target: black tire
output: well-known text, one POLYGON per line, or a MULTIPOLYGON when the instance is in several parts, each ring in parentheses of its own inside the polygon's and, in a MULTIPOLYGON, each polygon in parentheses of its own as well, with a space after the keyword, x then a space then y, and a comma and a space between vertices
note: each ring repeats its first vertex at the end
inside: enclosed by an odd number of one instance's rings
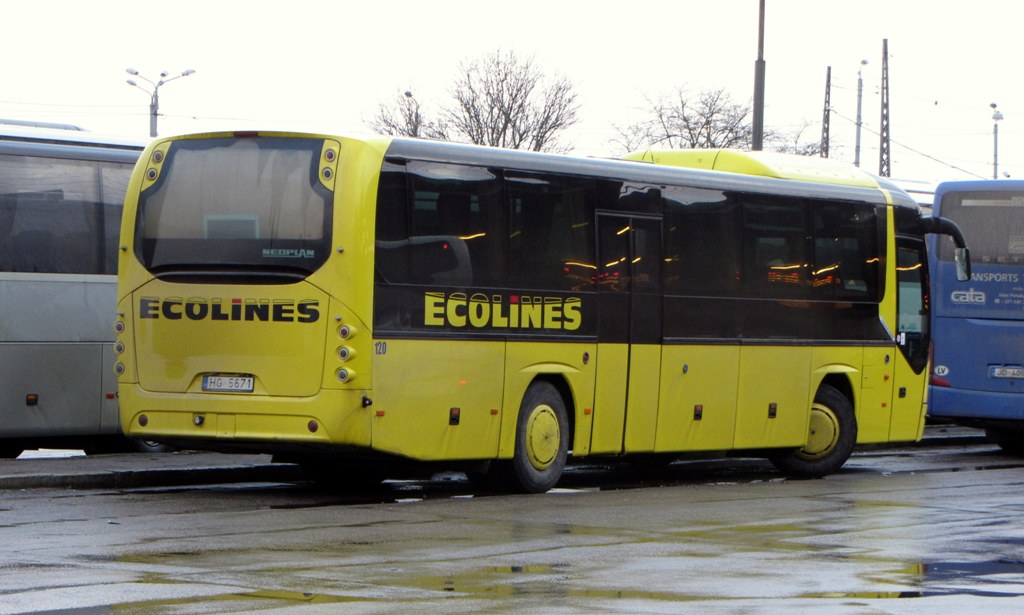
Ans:
POLYGON ((808 441, 805 446, 770 458, 773 464, 780 470, 789 476, 797 478, 818 478, 838 471, 851 455, 857 440, 857 424, 852 405, 846 397, 833 387, 823 384, 819 389, 812 404, 808 441))
POLYGON ((147 440, 135 439, 130 439, 129 449, 135 452, 148 453, 168 453, 177 451, 175 447, 157 442, 147 440))
POLYGON ((176 447, 151 441, 121 436, 109 436, 97 438, 85 444, 84 449, 86 455, 133 453, 163 453, 176 452, 176 447))
POLYGON ((988 439, 999 446, 1004 452, 1015 455, 1024 455, 1024 433, 1017 431, 1005 429, 989 428, 984 431, 988 439))
POLYGON ((567 461, 569 438, 568 417, 565 402, 555 386, 548 382, 538 381, 529 386, 523 399, 518 413, 514 455, 511 461, 511 471, 515 489, 528 493, 543 493, 554 487, 560 479, 567 461))

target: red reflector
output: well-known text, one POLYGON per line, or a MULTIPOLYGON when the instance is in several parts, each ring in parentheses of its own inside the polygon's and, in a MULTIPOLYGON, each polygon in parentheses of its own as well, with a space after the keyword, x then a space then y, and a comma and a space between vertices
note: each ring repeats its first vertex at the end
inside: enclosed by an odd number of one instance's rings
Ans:
POLYGON ((951 385, 949 381, 944 378, 932 375, 931 380, 931 384, 934 386, 949 388, 951 385))
POLYGON ((111 393, 106 393, 106 398, 109 399, 114 399, 118 396, 117 395, 116 393, 109 392, 111 393))
POLYGON ((318 423, 315 421, 311 420, 308 424, 308 430, 312 433, 314 433, 318 431, 318 423))
POLYGON ((233 137, 240 138, 254 138, 259 136, 259 133, 255 131, 237 131, 233 133, 233 137))
POLYGON ((38 404, 39 398, 38 394, 26 394, 26 406, 37 406, 38 404))

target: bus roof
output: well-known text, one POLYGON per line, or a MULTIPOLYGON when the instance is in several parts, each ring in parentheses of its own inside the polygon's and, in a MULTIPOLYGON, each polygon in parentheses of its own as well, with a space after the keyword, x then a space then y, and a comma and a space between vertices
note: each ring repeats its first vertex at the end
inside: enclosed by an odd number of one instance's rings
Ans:
POLYGON ((99 146, 110 148, 141 150, 147 144, 146 140, 120 136, 105 135, 89 131, 70 125, 22 122, 0 119, 0 142, 46 143, 62 145, 99 146))
POLYGON ((954 191, 975 192, 981 191, 996 192, 1019 191, 1024 190, 1024 180, 1000 179, 989 179, 985 180, 962 180, 944 181, 936 186, 935 193, 937 197, 941 194, 954 191))
POLYGON ((643 162, 634 158, 618 159, 585 158, 416 139, 394 138, 387 149, 387 157, 436 160, 442 162, 498 166, 570 174, 585 174, 664 184, 679 184, 716 189, 768 192, 785 195, 854 200, 879 204, 892 204, 920 211, 916 201, 893 184, 884 185, 858 169, 855 174, 849 172, 850 165, 824 159, 786 155, 754 155, 733 150, 686 150, 689 157, 710 156, 726 151, 731 152, 713 170, 700 166, 643 162), (832 175, 842 176, 843 170, 850 175, 862 175, 866 180, 824 181, 826 167, 836 168, 832 175), (822 169, 817 175, 809 172, 796 173, 801 163, 822 169))
POLYGON ((791 180, 869 188, 879 188, 878 184, 872 176, 854 166, 825 158, 768 152, 751 152, 732 149, 717 149, 699 150, 689 149, 685 150, 649 150, 627 154, 624 159, 645 161, 657 164, 729 172, 791 180))

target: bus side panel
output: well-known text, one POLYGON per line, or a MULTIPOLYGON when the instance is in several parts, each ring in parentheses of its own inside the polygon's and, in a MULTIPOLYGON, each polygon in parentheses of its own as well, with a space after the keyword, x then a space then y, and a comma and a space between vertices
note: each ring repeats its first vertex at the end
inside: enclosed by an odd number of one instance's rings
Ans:
POLYGON ((514 451, 518 414, 523 397, 531 382, 541 375, 564 378, 568 384, 572 398, 565 400, 567 413, 574 426, 570 448, 574 456, 584 456, 591 452, 590 443, 593 424, 591 411, 594 407, 595 378, 597 371, 593 358, 596 354, 596 344, 517 342, 509 342, 507 346, 507 358, 505 372, 504 399, 499 457, 512 458, 514 451))
POLYGON ((502 392, 504 387, 505 343, 498 341, 462 342, 454 343, 438 340, 389 339, 386 343, 386 351, 375 356, 373 380, 377 384, 372 393, 373 405, 372 445, 375 450, 401 455, 420 460, 469 459, 490 459, 497 455, 501 424, 502 392))
POLYGON ((734 445, 736 449, 788 447, 805 445, 808 437, 810 398, 814 395, 808 393, 810 384, 810 364, 812 352, 811 347, 745 346, 740 351, 740 362, 736 427, 734 445))
POLYGON ((32 437, 86 435, 98 435, 101 397, 100 373, 103 351, 100 344, 22 343, 0 343, 0 382, 5 383, 0 392, 0 419, 5 437, 32 437), (38 395, 38 404, 30 406, 26 403, 27 395, 38 395))
POLYGON ((625 439, 625 452, 651 452, 655 450, 659 409, 661 346, 655 345, 631 345, 625 439))
POLYGON ((922 437, 927 406, 925 400, 929 370, 925 369, 919 374, 915 374, 913 370, 901 352, 894 352, 895 358, 895 365, 894 374, 897 385, 892 398, 892 414, 889 435, 889 441, 917 441, 922 437))
POLYGON ((894 378, 894 355, 900 354, 893 348, 882 348, 870 347, 863 349, 863 370, 861 380, 861 394, 856 409, 858 425, 858 437, 857 442, 861 444, 885 442, 889 440, 890 425, 892 414, 892 397, 894 378))
POLYGON ((595 396, 592 433, 590 450, 591 454, 620 454, 623 448, 623 434, 625 419, 627 379, 629 368, 629 346, 625 344, 599 344, 597 354, 597 378, 595 396))
POLYGON ((663 353, 656 447, 656 452, 724 450, 732 448, 736 419, 736 398, 739 369, 739 346, 665 346, 663 353))

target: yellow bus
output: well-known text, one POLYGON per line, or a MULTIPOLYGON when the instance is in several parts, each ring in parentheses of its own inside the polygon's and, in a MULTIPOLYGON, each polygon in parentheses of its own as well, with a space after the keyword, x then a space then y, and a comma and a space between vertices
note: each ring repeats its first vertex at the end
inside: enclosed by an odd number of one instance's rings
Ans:
POLYGON ((116 348, 122 428, 133 437, 195 449, 260 452, 322 468, 339 480, 378 480, 408 468, 454 467, 512 489, 540 493, 557 485, 568 458, 725 452, 768 457, 790 476, 821 476, 840 469, 856 444, 917 440, 923 429, 929 341, 925 232, 950 230, 923 218, 908 195, 847 167, 728 151, 663 156, 651 162, 577 158, 428 141, 271 132, 223 132, 158 139, 143 153, 128 190, 120 249, 116 348))

